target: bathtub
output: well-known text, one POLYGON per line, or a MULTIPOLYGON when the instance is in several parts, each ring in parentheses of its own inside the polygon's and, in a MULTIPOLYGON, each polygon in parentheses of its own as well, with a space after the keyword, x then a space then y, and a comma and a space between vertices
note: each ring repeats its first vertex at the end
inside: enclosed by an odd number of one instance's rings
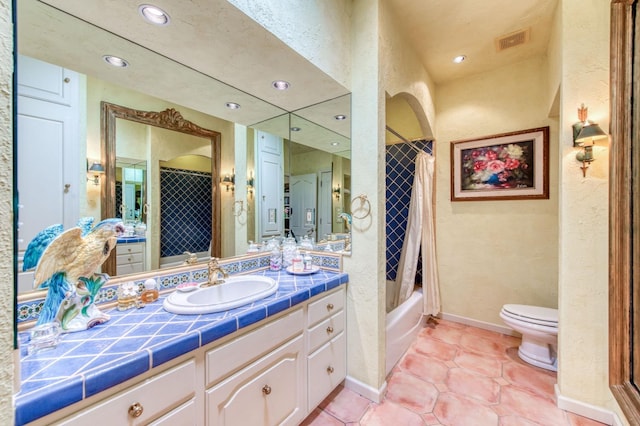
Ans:
MULTIPOLYGON (((425 324, 422 313, 423 311, 423 296, 421 287, 416 287, 409 299, 388 313, 386 317, 386 374, 387 376, 409 347, 425 324)), ((389 292, 390 287, 388 283, 387 289, 389 292)))

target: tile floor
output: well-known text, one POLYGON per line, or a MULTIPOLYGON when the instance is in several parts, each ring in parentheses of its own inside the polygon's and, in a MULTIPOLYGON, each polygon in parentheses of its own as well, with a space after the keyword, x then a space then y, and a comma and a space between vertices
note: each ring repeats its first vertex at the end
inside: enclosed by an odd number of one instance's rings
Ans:
POLYGON ((428 323, 390 374, 386 395, 380 404, 374 403, 352 391, 340 386, 302 423, 306 426, 359 425, 373 426, 411 425, 490 426, 593 426, 603 424, 556 408, 554 395, 555 373, 526 364, 517 356, 518 338, 439 319, 438 324, 428 323))

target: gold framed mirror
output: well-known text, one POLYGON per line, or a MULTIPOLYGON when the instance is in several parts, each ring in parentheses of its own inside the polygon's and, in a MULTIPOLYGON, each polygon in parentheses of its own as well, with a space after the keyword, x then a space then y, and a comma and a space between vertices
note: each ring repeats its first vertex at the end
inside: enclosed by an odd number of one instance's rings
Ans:
MULTIPOLYGON (((101 154, 105 167, 105 182, 101 190, 101 215, 103 219, 113 217, 116 209, 120 206, 116 206, 116 133, 117 120, 120 119, 194 136, 209 139, 211 149, 211 232, 210 251, 211 256, 217 257, 221 256, 221 222, 220 218, 221 206, 220 189, 217 183, 220 177, 221 137, 219 132, 203 128, 187 120, 176 110, 172 108, 160 112, 144 111, 113 104, 106 102, 101 102, 101 154)), ((115 250, 103 265, 103 271, 111 276, 116 276, 116 255, 115 250)))

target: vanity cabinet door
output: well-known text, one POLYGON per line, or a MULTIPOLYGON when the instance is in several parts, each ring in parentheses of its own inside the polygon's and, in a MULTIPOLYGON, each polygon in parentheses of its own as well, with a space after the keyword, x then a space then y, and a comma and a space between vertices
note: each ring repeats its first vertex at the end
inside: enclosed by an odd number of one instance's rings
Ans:
POLYGON ((206 391, 207 425, 233 426, 244 425, 259 426, 282 425, 297 425, 306 417, 305 402, 306 398, 304 342, 302 334, 291 341, 206 391))
POLYGON ((308 357, 308 386, 309 412, 319 405, 346 377, 346 342, 344 331, 308 357))

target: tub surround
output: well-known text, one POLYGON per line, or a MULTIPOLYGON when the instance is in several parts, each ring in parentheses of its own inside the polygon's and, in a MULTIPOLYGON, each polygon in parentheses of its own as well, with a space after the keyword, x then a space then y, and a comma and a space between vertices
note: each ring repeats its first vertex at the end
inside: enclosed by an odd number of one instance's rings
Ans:
MULTIPOLYGON (((276 272, 261 270, 251 272, 278 279, 279 287, 277 293, 262 300, 229 311, 200 315, 177 315, 166 312, 162 307, 166 293, 157 301, 139 309, 124 311, 110 310, 111 320, 90 330, 64 335, 56 348, 30 355, 26 355, 26 344, 21 345, 21 390, 16 396, 16 424, 26 424, 119 384, 228 335, 302 303, 315 296, 343 285, 349 280, 347 274, 322 268, 317 274, 305 276, 293 276, 284 271, 276 272)), ((174 286, 181 282, 174 278, 160 277, 159 282, 167 284, 167 278, 174 286)), ((23 343, 27 333, 22 332, 20 336, 23 343)), ((255 258, 260 264, 260 255, 255 258)))

